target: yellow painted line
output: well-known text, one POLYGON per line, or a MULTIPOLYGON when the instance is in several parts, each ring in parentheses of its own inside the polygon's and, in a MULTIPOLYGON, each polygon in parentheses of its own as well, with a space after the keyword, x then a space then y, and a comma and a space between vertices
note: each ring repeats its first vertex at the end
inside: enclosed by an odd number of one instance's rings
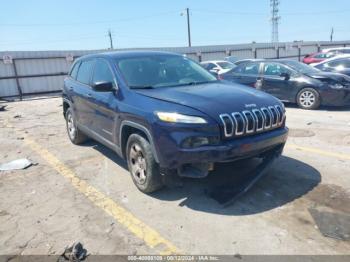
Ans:
POLYGON ((289 148, 303 151, 317 154, 328 157, 332 157, 340 159, 349 160, 350 160, 350 155, 348 154, 340 153, 325 151, 320 149, 308 147, 300 146, 293 144, 287 144, 286 147, 289 148))
POLYGON ((24 132, 17 129, 7 122, 7 127, 12 128, 23 137, 25 137, 24 142, 28 146, 41 157, 55 170, 69 181, 77 190, 83 194, 95 205, 111 216, 128 230, 134 234, 134 235, 142 240, 151 248, 158 248, 160 255, 175 254, 180 254, 179 249, 173 244, 160 235, 158 232, 137 218, 131 213, 94 187, 77 177, 73 171, 56 157, 51 152, 44 148, 25 134, 24 132))

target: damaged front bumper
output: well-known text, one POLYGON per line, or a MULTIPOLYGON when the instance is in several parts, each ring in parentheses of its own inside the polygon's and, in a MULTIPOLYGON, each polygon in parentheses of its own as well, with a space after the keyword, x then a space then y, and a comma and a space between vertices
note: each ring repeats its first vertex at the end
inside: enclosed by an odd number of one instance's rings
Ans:
POLYGON ((350 106, 350 88, 335 90, 334 89, 330 89, 324 90, 321 94, 321 104, 327 106, 350 106))
POLYGON ((177 170, 178 175, 185 177, 194 177, 199 178, 207 176, 209 171, 212 170, 214 163, 227 162, 233 162, 238 160, 258 157, 263 158, 267 155, 279 156, 281 154, 288 135, 288 128, 283 127, 272 131, 252 136, 243 137, 238 139, 234 139, 226 141, 219 145, 202 147, 191 149, 185 149, 178 147, 172 149, 172 153, 166 159, 162 159, 160 166, 164 173, 168 170, 177 170))

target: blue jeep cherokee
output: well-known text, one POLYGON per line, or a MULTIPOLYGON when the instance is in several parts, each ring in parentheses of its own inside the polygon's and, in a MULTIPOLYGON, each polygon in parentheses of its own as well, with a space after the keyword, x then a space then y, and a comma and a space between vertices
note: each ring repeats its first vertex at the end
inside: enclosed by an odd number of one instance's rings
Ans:
POLYGON ((198 64, 185 56, 166 52, 130 51, 128 52, 115 52, 84 56, 75 61, 68 76, 65 80, 63 94, 63 106, 69 138, 75 144, 80 144, 90 137, 109 147, 126 160, 133 180, 138 189, 147 193, 155 191, 163 186, 162 177, 171 174, 190 177, 205 177, 217 162, 231 162, 241 159, 260 157, 270 161, 281 154, 287 138, 288 130, 285 126, 285 109, 280 101, 268 94, 240 85, 218 80, 198 64), (275 156, 267 158, 267 154, 275 156))

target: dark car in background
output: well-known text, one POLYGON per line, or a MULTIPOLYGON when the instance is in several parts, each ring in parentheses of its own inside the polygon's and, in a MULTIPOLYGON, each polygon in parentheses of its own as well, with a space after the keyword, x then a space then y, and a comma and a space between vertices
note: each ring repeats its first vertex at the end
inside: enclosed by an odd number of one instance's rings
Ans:
POLYGON ((242 63, 227 73, 220 75, 222 79, 247 85, 266 92, 286 102, 297 103, 302 109, 317 109, 320 105, 337 106, 341 106, 350 105, 350 77, 337 73, 323 72, 317 69, 299 62, 291 60, 255 60, 242 63))
POLYGON ((329 59, 315 65, 313 66, 316 68, 322 71, 329 72, 333 72, 345 74, 349 76, 350 76, 350 55, 345 55, 341 56, 338 56, 331 59, 329 59))

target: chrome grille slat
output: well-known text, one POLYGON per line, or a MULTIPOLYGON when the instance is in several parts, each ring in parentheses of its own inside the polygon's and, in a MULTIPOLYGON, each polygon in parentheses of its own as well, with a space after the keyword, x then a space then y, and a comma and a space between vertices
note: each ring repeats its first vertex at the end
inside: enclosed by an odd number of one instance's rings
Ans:
POLYGON ((218 117, 220 117, 224 125, 224 132, 226 137, 230 137, 233 136, 234 132, 234 124, 232 119, 229 114, 222 114, 218 117), (225 117, 229 119, 231 123, 231 132, 226 131, 228 130, 228 129, 225 119, 224 119, 225 117))
POLYGON ((244 111, 242 112, 244 117, 245 117, 246 123, 246 128, 245 130, 247 134, 253 133, 255 130, 255 118, 253 114, 251 113, 253 112, 248 111, 244 111), (248 118, 249 115, 252 119, 250 122, 250 118, 248 118), (249 128, 250 124, 252 125, 252 128, 249 128))
POLYGON ((272 116, 269 110, 265 107, 261 108, 261 110, 262 111, 264 115, 265 121, 264 129, 267 130, 265 129, 270 129, 272 124, 272 116), (269 118, 269 121, 267 121, 267 118, 269 118), (267 124, 268 122, 268 126, 267 124))
POLYGON ((245 127, 246 123, 245 123, 243 115, 239 112, 236 112, 232 113, 232 116, 235 123, 235 135, 240 135, 244 134, 245 127), (239 130, 239 125, 237 117, 238 115, 239 117, 242 121, 242 128, 243 129, 239 130))
POLYGON ((278 125, 279 125, 283 124, 285 116, 281 107, 277 105, 278 106, 275 106, 276 109, 279 114, 279 120, 278 125))
POLYGON ((227 138, 238 136, 248 135, 273 129, 282 126, 285 120, 285 112, 280 105, 275 105, 259 108, 255 108, 251 110, 245 110, 241 112, 237 112, 220 114, 219 116, 222 122, 224 130, 224 136, 227 138))
POLYGON ((256 131, 259 132, 263 130, 264 128, 264 117, 262 113, 259 109, 254 109, 252 110, 254 117, 255 115, 256 121, 256 131), (260 122, 258 114, 261 116, 261 124, 260 122))
POLYGON ((271 123, 272 121, 272 127, 276 127, 278 124, 278 115, 276 110, 275 107, 271 106, 268 107, 268 108, 271 113, 272 117, 273 117, 271 123))

